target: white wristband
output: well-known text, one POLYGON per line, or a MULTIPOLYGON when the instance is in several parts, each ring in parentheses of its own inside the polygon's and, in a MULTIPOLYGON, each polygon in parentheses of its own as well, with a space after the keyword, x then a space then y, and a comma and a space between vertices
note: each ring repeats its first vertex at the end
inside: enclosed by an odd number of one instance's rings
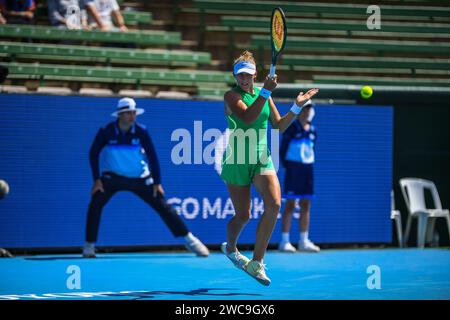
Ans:
POLYGON ((264 88, 263 87, 260 91, 259 95, 266 99, 268 99, 270 96, 272 92, 264 88))

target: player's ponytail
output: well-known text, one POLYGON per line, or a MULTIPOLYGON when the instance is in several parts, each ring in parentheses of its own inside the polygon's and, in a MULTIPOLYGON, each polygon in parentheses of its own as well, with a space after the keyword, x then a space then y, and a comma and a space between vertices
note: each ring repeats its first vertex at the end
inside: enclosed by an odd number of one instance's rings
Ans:
POLYGON ((248 62, 250 62, 256 65, 255 59, 253 55, 250 51, 244 50, 237 59, 236 58, 233 64, 234 65, 239 62, 243 61, 248 62))

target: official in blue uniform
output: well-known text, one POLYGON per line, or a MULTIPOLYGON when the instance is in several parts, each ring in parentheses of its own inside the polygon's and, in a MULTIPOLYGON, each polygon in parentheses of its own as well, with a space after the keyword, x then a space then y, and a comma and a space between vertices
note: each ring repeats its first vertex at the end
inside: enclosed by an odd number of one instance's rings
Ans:
POLYGON ((283 252, 297 252, 296 248, 290 243, 289 234, 291 225, 292 217, 297 201, 300 201, 300 218, 299 223, 300 235, 300 239, 297 247, 299 251, 314 252, 319 252, 320 248, 313 243, 308 237, 311 204, 311 200, 314 196, 314 178, 315 146, 317 134, 316 129, 311 123, 314 116, 314 103, 306 105, 293 123, 283 134, 280 151, 280 157, 282 164, 286 169, 285 174, 284 192, 283 196, 286 200, 285 206, 282 216, 282 238, 278 249, 283 252))
POLYGON ((102 210, 114 194, 120 191, 131 191, 148 204, 158 213, 175 237, 184 237, 186 248, 199 256, 209 256, 209 249, 190 232, 174 208, 167 203, 164 197, 164 191, 162 187, 159 162, 150 136, 147 130, 143 125, 136 123, 136 117, 145 111, 136 107, 136 102, 131 98, 124 98, 118 101, 117 109, 112 115, 118 118, 99 130, 91 147, 89 154, 94 183, 91 194, 91 199, 88 210, 86 229, 86 241, 83 251, 83 256, 89 258, 95 257, 95 247, 102 210))

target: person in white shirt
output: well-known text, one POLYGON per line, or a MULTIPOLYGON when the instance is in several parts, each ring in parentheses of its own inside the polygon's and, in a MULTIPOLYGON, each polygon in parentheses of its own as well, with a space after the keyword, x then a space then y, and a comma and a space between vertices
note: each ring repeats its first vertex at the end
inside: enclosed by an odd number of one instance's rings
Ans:
POLYGON ((48 14, 51 25, 59 28, 70 29, 87 29, 86 10, 81 10, 79 0, 47 0, 48 14))
POLYGON ((88 25, 93 28, 98 28, 103 31, 120 31, 125 32, 129 29, 126 27, 124 19, 121 13, 120 8, 116 0, 82 0, 82 7, 86 9, 88 16, 88 25))

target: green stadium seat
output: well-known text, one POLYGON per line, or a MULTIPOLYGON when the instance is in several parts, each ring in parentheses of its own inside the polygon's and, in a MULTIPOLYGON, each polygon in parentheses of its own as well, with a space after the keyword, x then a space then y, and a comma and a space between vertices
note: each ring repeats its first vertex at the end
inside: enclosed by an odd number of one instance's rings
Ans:
POLYGON ((22 56, 31 56, 35 58, 43 58, 59 60, 63 59, 67 61, 67 57, 80 58, 87 58, 84 60, 137 64, 144 64, 187 65, 206 64, 211 62, 211 54, 206 52, 198 52, 175 50, 162 50, 154 49, 150 50, 111 48, 70 45, 48 44, 35 44, 16 42, 0 42, 0 52, 12 58, 22 56))
POLYGON ((407 69, 414 70, 418 69, 435 70, 450 70, 450 59, 429 59, 407 58, 377 57, 364 57, 332 56, 302 55, 292 55, 286 54, 282 56, 282 64, 284 65, 306 67, 331 67, 352 68, 357 68, 361 69, 368 68, 375 69, 379 68, 392 69, 407 69))
POLYGON ((199 86, 197 96, 202 97, 212 97, 223 98, 224 94, 231 88, 227 87, 213 87, 199 86))
MULTIPOLYGON (((244 12, 263 11, 267 12, 269 17, 273 9, 278 6, 283 8, 287 16, 297 13, 308 13, 321 14, 326 13, 351 15, 357 15, 367 17, 367 9, 368 5, 364 5, 337 3, 321 3, 305 2, 301 3, 278 1, 259 1, 221 0, 193 0, 194 6, 204 10, 224 10, 244 12)), ((450 10, 445 7, 415 6, 404 6, 382 5, 382 12, 383 16, 405 16, 440 17, 450 17, 450 10)))
POLYGON ((374 85, 389 86, 401 86, 405 87, 409 86, 426 87, 450 87, 450 79, 442 79, 408 78, 375 77, 347 76, 344 77, 340 76, 326 76, 318 75, 313 77, 315 83, 324 84, 351 84, 360 86, 362 84, 374 86, 374 85))
MULTIPOLYGON (((382 30, 368 30, 364 21, 327 19, 293 19, 289 19, 289 23, 287 48, 291 47, 291 39, 296 40, 295 36, 302 36, 307 37, 311 34, 317 37, 322 36, 326 39, 338 36, 366 38, 372 42, 372 38, 383 38, 399 40, 403 37, 408 38, 408 41, 424 41, 424 39, 435 41, 437 37, 450 39, 450 24, 426 23, 417 23, 383 22, 382 26, 382 30)), ((252 42, 252 44, 263 45, 268 48, 267 34, 270 23, 270 17, 265 17, 221 16, 221 26, 207 26, 207 31, 214 32, 228 32, 228 47, 233 47, 236 43, 235 39, 238 33, 248 33, 248 36, 259 34, 261 38, 266 40, 252 42)), ((381 40, 376 39, 379 44, 381 40)), ((431 42, 432 46, 436 42, 431 42)), ((317 44, 313 46, 317 49, 317 44)))
MULTIPOLYGON (((435 55, 450 55, 450 43, 419 41, 406 41, 384 40, 351 39, 333 38, 301 37, 289 37, 284 50, 300 50, 304 52, 309 51, 330 51, 353 52, 368 52, 379 53, 388 52, 411 53, 418 54, 427 53, 435 55)), ((270 49, 270 43, 267 36, 257 35, 253 35, 251 43, 261 48, 270 49)))
POLYGON ((128 68, 99 67, 58 65, 36 64, 9 63, 5 64, 9 69, 9 74, 14 78, 18 78, 25 79, 29 78, 33 79, 55 79, 75 81, 78 80, 88 80, 100 82, 123 83, 132 83, 136 84, 143 83, 152 83, 162 85, 194 86, 200 83, 216 83, 225 85, 234 82, 233 76, 228 72, 191 70, 181 71, 162 69, 128 68))
POLYGON ((44 26, 10 25, 0 25, 0 38, 27 38, 32 39, 55 40, 78 41, 106 42, 109 43, 130 43, 140 45, 176 45, 181 43, 181 36, 179 32, 153 31, 140 31, 118 32, 104 32, 96 30, 91 31, 85 30, 68 30, 44 26))
MULTIPOLYGON (((345 31, 349 32, 356 31, 365 31, 368 35, 374 31, 372 30, 367 30, 366 21, 351 20, 321 19, 289 19, 288 23, 289 31, 294 29, 298 32, 301 30, 314 30, 345 31)), ((377 33, 395 33, 399 32, 417 34, 417 33, 444 34, 450 35, 450 24, 419 23, 385 22, 382 23, 382 29, 377 33)), ((221 25, 235 28, 235 30, 239 32, 239 28, 261 28, 267 32, 270 25, 270 17, 254 17, 232 16, 221 16, 221 25)))
POLYGON ((127 25, 149 24, 153 23, 153 17, 152 13, 148 12, 132 11, 124 10, 121 12, 127 25))

